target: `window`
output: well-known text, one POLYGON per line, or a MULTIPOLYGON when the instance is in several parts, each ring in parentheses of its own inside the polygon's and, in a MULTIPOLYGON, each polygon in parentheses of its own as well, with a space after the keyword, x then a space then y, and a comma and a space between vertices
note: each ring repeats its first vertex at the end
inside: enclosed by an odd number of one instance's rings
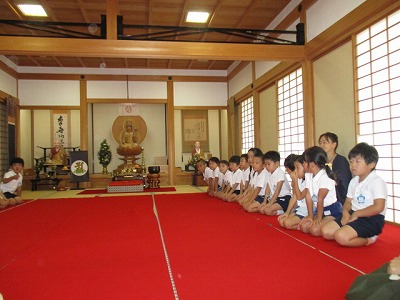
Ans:
POLYGON ((302 69, 300 68, 278 81, 277 90, 278 88, 278 108, 279 148, 278 150, 281 156, 281 165, 283 166, 284 159, 291 153, 300 154, 304 151, 304 121, 303 98, 302 69))
POLYGON ((240 103, 242 104, 241 105, 241 114, 242 136, 242 153, 247 153, 247 152, 250 148, 254 147, 254 116, 253 101, 253 97, 251 97, 240 103))
POLYGON ((388 196, 386 220, 400 223, 400 11, 397 12, 376 23, 356 36, 354 40, 355 51, 358 115, 358 142, 366 142, 376 147, 380 157, 376 168, 379 175, 386 181, 388 189, 388 196))

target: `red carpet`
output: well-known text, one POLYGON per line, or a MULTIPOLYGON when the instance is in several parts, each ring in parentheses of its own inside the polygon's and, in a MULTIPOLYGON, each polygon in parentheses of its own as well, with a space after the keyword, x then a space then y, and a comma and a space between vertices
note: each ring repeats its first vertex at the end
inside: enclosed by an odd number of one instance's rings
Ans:
POLYGON ((1 229, 0 242, 0 290, 5 300, 20 299, 174 299, 156 221, 152 209, 152 201, 150 196, 135 196, 136 201, 132 201, 132 197, 100 197, 80 199, 68 199, 38 200, 0 214, 0 225, 1 229))
POLYGON ((342 299, 351 284, 359 273, 356 269, 366 272, 376 268, 399 254, 399 228, 387 225, 377 242, 371 246, 354 249, 340 247, 334 242, 312 237, 297 231, 280 230, 276 218, 246 213, 237 204, 222 202, 203 193, 190 194, 164 194, 66 199, 36 200, 0 213, 0 291, 6 300, 19 299, 175 299, 163 249, 157 221, 153 212, 153 196, 155 201, 171 268, 171 273, 180 299, 317 299, 342 299))
MULTIPOLYGON (((353 281, 360 273, 347 266, 296 240, 276 229, 276 218, 246 213, 236 204, 226 203, 202 194, 195 195, 156 195, 156 201, 171 264, 179 295, 183 299, 316 299, 323 295, 323 299, 343 299, 346 292, 353 281)), ((365 272, 377 267, 399 254, 398 228, 387 226, 381 239, 373 246, 356 249, 346 249, 331 241, 326 241, 296 232, 299 238, 317 246, 332 255, 355 265, 365 272)))
MULTIPOLYGON (((144 189, 141 193, 150 192, 148 193, 155 192, 172 192, 177 190, 173 187, 161 187, 157 189, 155 188, 148 188, 144 189)), ((78 195, 93 194, 108 194, 107 189, 88 189, 78 193, 78 195)), ((114 194, 116 193, 112 193, 110 194, 114 194)), ((133 192, 128 192, 131 193, 133 192)), ((119 192, 118 194, 120 194, 119 192)))

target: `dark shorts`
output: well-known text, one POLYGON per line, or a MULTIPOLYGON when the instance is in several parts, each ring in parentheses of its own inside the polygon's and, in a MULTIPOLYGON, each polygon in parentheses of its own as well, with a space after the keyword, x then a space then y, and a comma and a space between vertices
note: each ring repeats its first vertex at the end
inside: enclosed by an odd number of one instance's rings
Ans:
POLYGON ((324 217, 329 216, 331 216, 335 218, 340 215, 341 217, 342 211, 342 204, 338 201, 326 207, 324 207, 324 217))
POLYGON ((256 201, 260 203, 262 203, 264 200, 264 196, 259 195, 255 198, 255 202, 256 201))
POLYGON ((286 212, 287 208, 288 208, 289 202, 291 198, 291 195, 287 195, 283 197, 278 197, 276 202, 275 203, 279 204, 281 206, 282 210, 286 212))
POLYGON ((4 197, 8 199, 17 197, 18 195, 8 192, 7 192, 3 193, 3 195, 6 196, 4 197))
POLYGON ((232 193, 238 195, 240 194, 240 190, 236 190, 232 193))
MULTIPOLYGON (((345 224, 353 228, 357 233, 358 237, 365 238, 371 237, 377 235, 381 233, 385 223, 384 221, 385 217, 383 215, 379 214, 374 216, 368 217, 361 217, 354 221, 347 224, 345 224)), ((341 228, 343 226, 341 222, 342 214, 335 219, 336 224, 337 223, 341 228)), ((350 210, 350 216, 354 211, 350 210)))

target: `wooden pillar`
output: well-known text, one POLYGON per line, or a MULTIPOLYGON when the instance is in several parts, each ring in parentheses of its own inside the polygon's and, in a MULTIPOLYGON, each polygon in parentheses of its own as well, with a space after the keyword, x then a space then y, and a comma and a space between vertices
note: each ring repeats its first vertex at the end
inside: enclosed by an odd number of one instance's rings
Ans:
POLYGON ((80 134, 81 132, 80 139, 80 149, 83 150, 88 150, 88 118, 87 87, 87 83, 86 79, 81 79, 80 82, 80 134))
POLYGON ((237 151, 235 135, 236 135, 235 118, 235 106, 234 99, 229 97, 228 101, 227 112, 228 132, 228 151, 229 157, 230 157, 236 153, 240 153, 240 150, 239 152, 237 151))
POLYGON ((117 40, 117 16, 119 12, 118 4, 118 0, 107 0, 106 5, 106 14, 107 18, 106 22, 107 32, 107 37, 106 35, 107 40, 117 40))
POLYGON ((168 162, 169 185, 174 185, 175 160, 175 142, 174 119, 174 87, 172 79, 167 80, 167 103, 166 107, 167 111, 167 140, 168 162))
POLYGON ((252 94, 253 98, 253 103, 254 123, 254 141, 255 147, 256 147, 260 148, 261 146, 260 125, 261 112, 260 109, 260 99, 259 92, 253 90, 252 94))
POLYGON ((305 134, 305 149, 315 145, 315 120, 314 116, 315 112, 314 98, 313 69, 313 65, 311 60, 305 60, 302 65, 303 79, 303 83, 304 91, 303 89, 304 105, 304 118, 305 134))

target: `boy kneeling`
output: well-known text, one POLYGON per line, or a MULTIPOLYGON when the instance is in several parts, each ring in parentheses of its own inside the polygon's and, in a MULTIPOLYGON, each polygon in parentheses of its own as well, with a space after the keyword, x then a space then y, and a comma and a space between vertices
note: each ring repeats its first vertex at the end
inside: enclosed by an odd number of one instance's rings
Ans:
POLYGON ((357 247, 371 244, 376 241, 383 228, 386 210, 387 192, 387 187, 385 181, 376 174, 375 168, 379 158, 378 152, 374 147, 364 143, 359 143, 349 152, 350 168, 354 177, 350 182, 345 203, 343 207, 342 216, 326 224, 321 228, 323 237, 327 239, 333 239, 341 245, 351 247, 357 247))

